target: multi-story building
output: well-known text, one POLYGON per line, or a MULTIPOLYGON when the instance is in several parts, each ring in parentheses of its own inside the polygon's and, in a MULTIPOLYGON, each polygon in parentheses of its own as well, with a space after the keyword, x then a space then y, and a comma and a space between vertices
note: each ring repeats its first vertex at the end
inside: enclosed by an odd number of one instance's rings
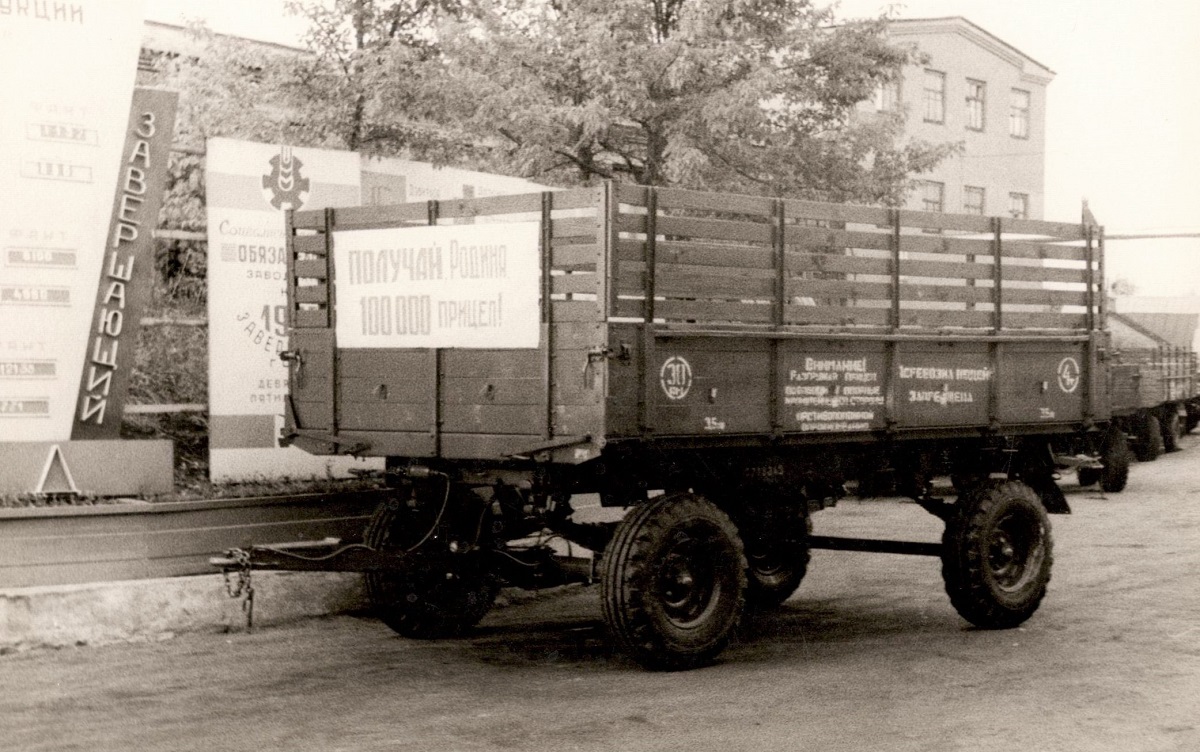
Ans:
POLYGON ((897 20, 890 22, 888 35, 895 44, 916 46, 926 57, 920 64, 905 66, 899 81, 880 89, 873 100, 859 106, 863 114, 901 107, 907 114, 906 137, 937 143, 962 143, 962 153, 944 160, 933 172, 922 175, 906 206, 915 209, 1042 219, 1044 202, 1046 88, 1055 75, 1052 70, 963 17, 897 20))

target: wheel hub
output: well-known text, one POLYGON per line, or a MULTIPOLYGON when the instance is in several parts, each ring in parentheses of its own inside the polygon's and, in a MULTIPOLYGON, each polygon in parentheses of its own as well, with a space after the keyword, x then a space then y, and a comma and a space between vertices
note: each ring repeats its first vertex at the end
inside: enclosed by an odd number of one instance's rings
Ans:
POLYGON ((687 536, 680 536, 672 544, 663 562, 657 582, 658 595, 665 615, 676 626, 687 627, 701 621, 721 590, 716 574, 707 559, 705 541, 687 536))

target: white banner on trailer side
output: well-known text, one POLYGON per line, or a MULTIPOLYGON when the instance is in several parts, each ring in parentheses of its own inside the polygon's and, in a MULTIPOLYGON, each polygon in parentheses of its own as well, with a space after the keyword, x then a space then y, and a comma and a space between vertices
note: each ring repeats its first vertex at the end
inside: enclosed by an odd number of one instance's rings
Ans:
POLYGON ((539 288, 541 279, 539 251, 540 224, 536 222, 507 223, 338 231, 333 233, 337 341, 340 348, 537 348, 540 334, 539 288))
POLYGON ((360 197, 360 159, 357 153, 291 147, 212 138, 207 146, 209 357, 210 476, 214 480, 320 476, 343 473, 347 468, 365 466, 352 459, 313 456, 293 447, 282 448, 277 445, 288 387, 288 370, 277 354, 287 348, 285 210, 356 206, 360 197))
POLYGON ((143 27, 142 3, 137 0, 73 0, 69 3, 3 3, 0 14, 0 68, 3 72, 3 103, 0 109, 0 191, 4 208, 0 213, 0 442, 67 441, 70 437, 81 374, 89 357, 107 360, 107 353, 88 353, 90 326, 98 282, 106 260, 108 217, 116 188, 143 27))

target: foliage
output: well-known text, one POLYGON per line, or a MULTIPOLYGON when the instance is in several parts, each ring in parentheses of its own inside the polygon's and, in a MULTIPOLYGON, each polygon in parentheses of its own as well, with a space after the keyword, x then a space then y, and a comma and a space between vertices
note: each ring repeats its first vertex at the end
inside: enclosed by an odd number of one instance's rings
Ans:
POLYGON ((442 55, 424 66, 417 82, 394 82, 386 94, 420 104, 419 115, 439 122, 460 141, 489 145, 489 167, 553 182, 587 182, 599 178, 623 177, 643 184, 674 185, 876 203, 900 203, 910 175, 929 169, 953 148, 919 143, 895 146, 903 125, 901 116, 858 118, 854 109, 883 82, 894 79, 916 53, 887 44, 883 20, 832 25, 831 11, 814 7, 810 0, 503 0, 441 29, 442 55))
MULTIPOLYGON (((197 58, 180 61, 173 81, 184 93, 188 135, 197 140, 217 136, 394 155, 438 139, 428 125, 408 118, 408 109, 384 106, 380 93, 412 78, 422 61, 437 53, 433 28, 436 19, 461 14, 461 0, 288 0, 286 8, 310 22, 302 50, 274 45, 250 44, 196 27, 191 30, 203 47, 197 58)), ((403 83, 391 98, 403 100, 403 83)))

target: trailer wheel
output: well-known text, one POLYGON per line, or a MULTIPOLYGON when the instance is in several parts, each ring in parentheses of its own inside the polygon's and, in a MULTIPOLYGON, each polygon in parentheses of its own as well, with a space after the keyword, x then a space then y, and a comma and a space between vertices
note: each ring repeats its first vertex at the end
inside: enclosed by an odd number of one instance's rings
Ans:
POLYGON ((1161 423, 1163 445, 1165 453, 1175 452, 1181 450, 1180 441, 1184 433, 1182 421, 1179 416, 1176 407, 1169 405, 1164 408, 1163 419, 1161 423))
MULTIPOLYGON (((761 540, 753 543, 745 542, 745 552, 747 563, 747 604, 754 609, 767 610, 777 607, 783 603, 796 591, 806 574, 811 557, 811 552, 806 540, 773 541, 761 540)), ((806 516, 805 538, 812 532, 811 518, 806 516)))
POLYGON ((942 542, 942 571, 946 589, 952 604, 962 617, 977 627, 992 629, 1012 628, 1024 622, 1036 611, 1045 594, 1051 573, 1052 543, 1049 520, 1036 492, 1024 483, 1013 481, 992 481, 974 489, 955 504, 956 510, 947 523, 942 542))
POLYGON ((1152 414, 1147 414, 1140 422, 1137 445, 1135 451, 1136 458, 1142 462, 1148 462, 1156 460, 1165 450, 1161 426, 1157 417, 1152 414))
POLYGON ((736 630, 745 606, 746 565, 741 542, 733 523, 725 513, 704 498, 687 492, 660 496, 634 508, 619 522, 612 541, 603 554, 602 601, 605 622, 616 644, 642 666, 654 670, 684 670, 709 663, 724 649, 736 630))
POLYGON ((1100 482, 1103 491, 1115 493, 1123 491, 1127 485, 1132 457, 1128 444, 1127 438, 1123 431, 1113 427, 1105 437, 1101 459, 1104 465, 1101 475, 1100 482))
POLYGON ((445 537, 446 515, 438 512, 442 504, 452 505, 455 500, 450 494, 442 502, 440 492, 437 499, 413 509, 397 499, 385 501, 376 508, 364 531, 364 542, 375 549, 402 554, 418 544, 419 548, 404 555, 410 564, 402 569, 365 573, 367 593, 377 615, 389 627, 404 637, 423 639, 453 636, 478 623, 490 609, 498 592, 498 582, 475 554, 450 553, 445 537))

